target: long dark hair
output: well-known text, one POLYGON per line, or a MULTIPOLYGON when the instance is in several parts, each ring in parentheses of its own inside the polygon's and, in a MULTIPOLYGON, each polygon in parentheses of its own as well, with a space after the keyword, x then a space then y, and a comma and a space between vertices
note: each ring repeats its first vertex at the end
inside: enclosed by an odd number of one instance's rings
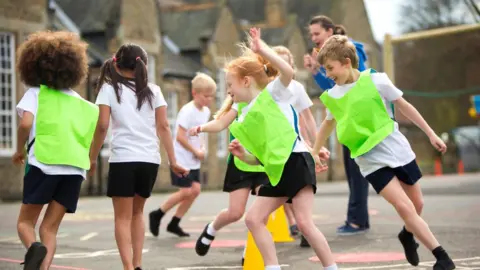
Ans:
POLYGON ((346 28, 342 25, 338 24, 334 24, 333 20, 330 18, 324 15, 319 15, 314 17, 310 20, 310 21, 309 25, 318 24, 323 28, 326 30, 332 29, 333 34, 336 35, 347 35, 347 33, 346 28))
POLYGON ((120 83, 134 91, 137 97, 137 109, 140 110, 143 104, 147 101, 153 110, 153 93, 148 85, 148 75, 146 66, 148 59, 147 54, 143 48, 134 44, 123 44, 118 50, 113 57, 105 61, 101 69, 101 70, 96 89, 97 93, 99 92, 104 83, 110 84, 114 88, 118 103, 121 103, 120 83), (135 79, 129 79, 122 76, 116 72, 114 65, 116 65, 119 70, 127 70, 135 72, 135 79))

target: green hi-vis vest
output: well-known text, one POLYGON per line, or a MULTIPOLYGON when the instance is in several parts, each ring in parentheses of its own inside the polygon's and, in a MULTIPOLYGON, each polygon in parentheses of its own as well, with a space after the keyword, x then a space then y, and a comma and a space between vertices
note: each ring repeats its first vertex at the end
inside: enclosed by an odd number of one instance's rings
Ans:
MULTIPOLYGON (((273 99, 271 95, 267 90, 263 90, 259 95, 253 105, 245 116, 243 120, 234 121, 230 126, 230 131, 237 140, 251 153, 260 161, 272 185, 275 186, 279 183, 283 172, 284 166, 291 154, 293 148, 299 135, 294 129, 273 99)), ((295 117, 296 114, 292 107, 295 117)))
MULTIPOLYGON (((242 171, 247 172, 263 172, 265 171, 263 166, 261 165, 251 165, 246 163, 242 161, 238 158, 234 156, 234 163, 237 168, 242 171)), ((237 120, 241 113, 242 109, 249 104, 245 103, 239 103, 238 106, 238 115, 237 120)), ((233 141, 235 138, 231 132, 230 135, 230 141, 233 141)), ((231 154, 230 153, 229 158, 230 159, 231 158, 231 154)))
POLYGON ((370 70, 366 70, 361 73, 359 78, 355 85, 342 97, 338 99, 330 97, 326 91, 321 95, 320 99, 332 114, 337 122, 337 136, 340 143, 348 147, 351 152, 351 157, 355 158, 366 153, 392 133, 394 129, 394 122, 389 116, 383 101, 378 91, 371 78, 370 70))
POLYGON ((54 165, 66 165, 81 168, 87 170, 90 168, 90 162, 89 153, 99 115, 99 110, 96 105, 85 100, 41 85, 38 100, 38 106, 36 118, 36 132, 35 137, 29 145, 30 146, 35 142, 34 152, 36 159, 43 164, 54 165))

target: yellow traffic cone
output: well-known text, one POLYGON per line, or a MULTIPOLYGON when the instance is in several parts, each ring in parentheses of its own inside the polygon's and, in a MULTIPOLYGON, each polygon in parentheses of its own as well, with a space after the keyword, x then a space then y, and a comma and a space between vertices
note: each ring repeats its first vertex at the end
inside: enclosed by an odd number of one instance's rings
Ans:
POLYGON ((270 216, 267 225, 267 229, 271 232, 272 236, 274 242, 292 242, 296 240, 290 236, 289 226, 285 212, 283 204, 274 212, 270 216))
POLYGON ((255 270, 264 269, 264 262, 262 257, 256 245, 252 235, 251 236, 250 230, 248 233, 246 246, 245 251, 243 267, 243 270, 255 270))

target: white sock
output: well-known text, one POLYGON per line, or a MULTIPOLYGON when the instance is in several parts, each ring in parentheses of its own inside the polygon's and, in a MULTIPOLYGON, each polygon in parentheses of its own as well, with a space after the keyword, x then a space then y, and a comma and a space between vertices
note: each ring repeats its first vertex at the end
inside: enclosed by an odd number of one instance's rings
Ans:
POLYGON ((213 226, 213 222, 212 222, 208 225, 207 229, 207 233, 212 236, 215 236, 216 232, 216 231, 213 226))
POLYGON ((336 264, 332 264, 334 265, 331 265, 327 267, 324 268, 324 270, 338 270, 338 268, 336 264))
MULTIPOLYGON (((215 230, 213 227, 213 222, 209 224, 207 228, 207 234, 212 235, 210 236, 215 236, 216 231, 215 230)), ((210 245, 212 241, 213 240, 210 240, 204 237, 202 237, 201 242, 205 245, 210 245)))
POLYGON ((267 266, 266 265, 265 270, 281 270, 280 266, 278 265, 269 265, 271 266, 267 266))

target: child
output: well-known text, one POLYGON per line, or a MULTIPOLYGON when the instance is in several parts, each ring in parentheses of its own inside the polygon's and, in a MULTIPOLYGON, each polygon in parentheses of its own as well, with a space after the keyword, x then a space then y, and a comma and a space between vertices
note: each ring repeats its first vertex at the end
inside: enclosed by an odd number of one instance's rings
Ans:
POLYGON ((120 47, 112 58, 105 61, 102 67, 97 88, 98 94, 96 102, 100 109, 99 119, 90 156, 92 167, 92 175, 95 168, 97 158, 104 142, 111 118, 112 124, 112 130, 111 153, 109 161, 107 196, 112 198, 115 220, 115 236, 121 259, 125 270, 141 270, 143 244, 145 235, 144 228, 143 211, 146 200, 150 195, 157 177, 158 168, 161 161, 159 149, 159 136, 167 153, 171 170, 177 174, 184 175, 189 172, 176 162, 170 130, 167 118, 166 103, 158 85, 148 83, 147 70, 147 54, 143 48, 134 44, 125 44, 120 47))
POLYGON ((327 117, 322 123, 316 139, 313 154, 317 153, 328 137, 337 123, 337 135, 340 142, 348 147, 359 166, 362 173, 378 193, 393 206, 404 221, 405 226, 398 236, 404 248, 406 257, 409 263, 415 266, 419 264, 419 260, 417 252, 418 245, 414 239, 414 235, 431 251, 437 260, 433 270, 455 269, 455 265, 446 252, 439 244, 425 222, 420 216, 423 206, 423 200, 420 186, 417 182, 421 177, 421 173, 415 160, 415 156, 407 140, 398 128, 398 124, 393 120, 392 103, 407 117, 426 133, 434 147, 443 154, 447 149, 444 143, 434 132, 414 107, 402 98, 402 92, 396 88, 384 73, 377 73, 373 74, 368 70, 361 73, 358 69, 358 60, 353 43, 344 36, 332 36, 325 43, 319 53, 318 60, 326 69, 328 77, 334 80, 336 84, 331 90, 322 94, 321 99, 327 108, 327 117))
POLYGON ((22 82, 30 87, 20 101, 16 108, 20 118, 17 136, 17 150, 13 157, 15 165, 24 164, 25 156, 28 155, 28 168, 24 177, 23 194, 23 201, 18 219, 17 228, 20 239, 27 250, 24 262, 24 270, 49 269, 56 251, 56 235, 65 213, 75 213, 79 197, 82 182, 90 165, 88 156, 98 116, 98 108, 70 89, 85 81, 88 70, 87 44, 81 41, 77 35, 67 32, 38 32, 31 35, 19 48, 18 69, 22 82), (48 206, 39 229, 41 242, 36 242, 35 227, 41 211, 46 203, 48 206), (26 153, 24 147, 28 141, 28 147, 26 153))
POLYGON ((315 163, 320 164, 319 156, 312 157, 298 131, 298 114, 290 104, 293 92, 287 88, 293 77, 294 72, 290 65, 284 61, 260 40, 260 30, 252 27, 250 34, 252 39, 251 48, 257 55, 244 55, 230 62, 227 66, 227 73, 226 78, 229 94, 235 102, 244 102, 249 104, 243 109, 239 119, 230 125, 230 130, 236 138, 229 146, 230 152, 246 163, 253 164, 262 164, 269 179, 270 183, 261 186, 256 199, 246 216, 246 224, 251 233, 262 256, 267 270, 276 270, 280 268, 271 234, 267 230, 265 221, 272 212, 287 201, 291 200, 299 229, 312 246, 325 269, 332 270, 337 268, 329 246, 323 234, 315 227, 312 217, 312 206, 316 188, 315 163), (263 59, 267 60, 280 72, 279 76, 270 82, 263 66, 263 59))
POLYGON ((179 164, 191 170, 186 177, 179 177, 172 173, 171 176, 172 184, 180 189, 173 194, 161 205, 159 209, 150 213, 149 216, 150 231, 154 236, 158 236, 160 223, 162 218, 170 209, 179 204, 175 214, 167 227, 167 231, 181 237, 188 237, 189 235, 179 225, 181 218, 184 216, 200 193, 201 188, 200 181, 200 170, 201 162, 205 156, 205 151, 203 139, 197 136, 189 136, 187 133, 190 128, 206 123, 210 117, 210 111, 208 107, 214 98, 216 87, 215 81, 207 75, 199 72, 192 81, 192 90, 193 100, 182 107, 178 114, 175 130, 176 134, 174 146, 176 154, 179 164))
MULTIPOLYGON (((256 194, 260 185, 268 183, 268 178, 262 166, 253 166, 245 163, 235 158, 229 156, 227 170, 224 181, 224 191, 229 193, 229 207, 221 211, 214 220, 206 226, 203 232, 199 237, 196 244, 196 251, 198 255, 205 256, 208 252, 210 246, 215 237, 217 231, 226 226, 239 220, 244 214, 249 193, 256 194)), ((246 103, 234 104, 232 98, 228 95, 222 107, 217 113, 214 120, 204 125, 195 127, 189 131, 192 136, 196 135, 201 132, 215 133, 225 129, 233 122, 246 103)), ((292 81, 289 87, 292 86, 292 91, 295 91, 296 95, 291 101, 295 109, 302 112, 300 119, 305 114, 307 119, 309 113, 312 118, 310 110, 306 110, 312 103, 303 86, 296 81, 292 81)), ((293 68, 293 58, 287 48, 280 46, 272 48, 281 56, 287 58, 288 62, 293 68)), ((270 80, 275 78, 279 72, 270 63, 264 62, 267 68, 266 72, 270 80)), ((306 130, 302 125, 307 121, 300 122, 302 130, 306 130)), ((289 217, 294 220, 290 224, 295 224, 293 214, 289 217)), ((312 130, 313 138, 315 133, 315 127, 312 130)), ((234 138, 230 133, 231 142, 234 138)), ((243 47, 244 50, 249 51, 248 48, 243 47)), ((315 123, 313 120, 313 127, 315 123)))

